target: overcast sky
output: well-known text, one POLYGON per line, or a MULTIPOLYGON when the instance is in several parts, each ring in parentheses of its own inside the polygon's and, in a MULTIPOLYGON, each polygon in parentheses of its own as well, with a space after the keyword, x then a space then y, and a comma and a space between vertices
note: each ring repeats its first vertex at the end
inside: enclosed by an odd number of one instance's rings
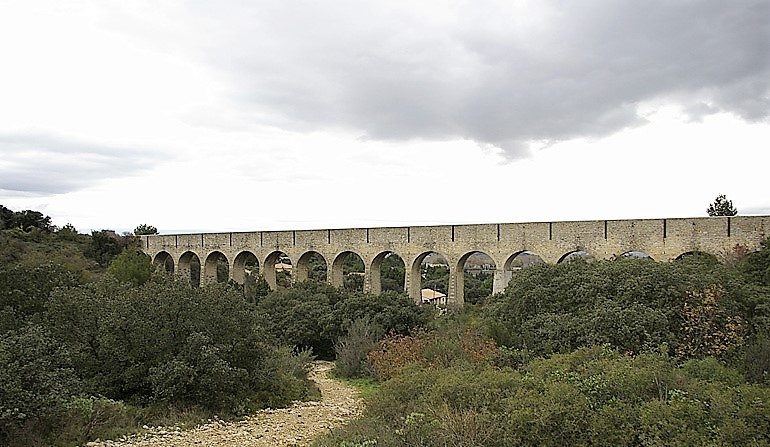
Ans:
POLYGON ((770 0, 528 1, 216 1, 86 1, 0 0, 0 203, 13 209, 37 209, 51 216, 57 226, 72 223, 81 231, 105 228, 129 230, 144 222, 165 232, 246 230, 702 216, 717 194, 727 194, 742 214, 770 214, 770 0))

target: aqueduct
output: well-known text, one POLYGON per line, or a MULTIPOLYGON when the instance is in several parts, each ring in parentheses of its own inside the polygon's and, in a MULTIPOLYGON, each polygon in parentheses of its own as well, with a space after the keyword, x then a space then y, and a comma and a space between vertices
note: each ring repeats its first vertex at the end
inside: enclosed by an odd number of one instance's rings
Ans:
POLYGON ((307 258, 314 252, 326 261, 327 281, 339 288, 342 284, 342 257, 350 253, 357 254, 364 262, 364 291, 377 294, 381 291, 380 265, 387 254, 395 253, 405 261, 405 291, 415 300, 420 300, 421 276, 421 263, 431 252, 441 254, 449 264, 448 306, 463 306, 463 267, 469 255, 480 252, 489 256, 494 262, 494 292, 503 291, 513 274, 512 259, 524 252, 536 254, 546 262, 556 264, 572 253, 586 253, 595 259, 611 259, 633 252, 641 252, 658 261, 671 261, 686 253, 703 252, 724 260, 737 249, 755 251, 767 236, 770 216, 737 216, 731 217, 577 221, 395 227, 281 231, 266 231, 154 235, 142 236, 143 250, 159 265, 189 279, 191 263, 196 257, 201 266, 201 282, 216 281, 217 258, 227 259, 229 279, 243 283, 245 265, 249 262, 259 269, 272 288, 276 287, 275 268, 262 268, 287 257, 295 267, 292 272, 293 280, 305 280, 308 276, 307 258))

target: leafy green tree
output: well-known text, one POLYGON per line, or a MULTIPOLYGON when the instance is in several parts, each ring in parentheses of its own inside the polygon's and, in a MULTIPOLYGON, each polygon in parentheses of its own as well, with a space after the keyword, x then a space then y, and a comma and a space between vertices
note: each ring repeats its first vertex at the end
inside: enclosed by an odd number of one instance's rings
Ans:
POLYGON ((134 234, 138 236, 141 235, 151 235, 158 234, 158 232, 157 228, 151 225, 145 224, 141 224, 134 229, 134 234))
POLYGON ((99 231, 92 231, 90 243, 86 251, 86 255, 97 262, 101 266, 105 267, 127 247, 138 246, 138 241, 134 236, 128 235, 120 236, 111 230, 101 230, 99 231))
POLYGON ((149 257, 139 250, 131 248, 127 248, 110 263, 107 272, 120 281, 130 283, 134 286, 138 286, 144 284, 150 277, 153 271, 153 266, 149 257))
POLYGON ((41 212, 30 210, 24 210, 19 212, 15 212, 12 221, 12 226, 20 228, 25 231, 29 231, 30 229, 35 228, 45 232, 50 232, 54 228, 51 222, 51 218, 42 214, 41 212))
POLYGON ((733 205, 732 201, 727 199, 725 195, 722 194, 718 195, 713 203, 708 206, 707 212, 709 216, 733 216, 737 215, 737 209, 733 205))

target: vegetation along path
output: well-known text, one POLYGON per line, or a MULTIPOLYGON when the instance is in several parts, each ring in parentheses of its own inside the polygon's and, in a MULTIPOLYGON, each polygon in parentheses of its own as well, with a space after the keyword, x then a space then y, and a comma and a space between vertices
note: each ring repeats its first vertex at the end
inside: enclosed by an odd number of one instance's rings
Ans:
POLYGON ((201 446, 233 447, 262 446, 305 446, 310 444, 314 438, 321 434, 341 425, 360 414, 363 405, 356 389, 328 376, 334 363, 322 361, 315 361, 309 376, 318 386, 323 397, 320 402, 298 402, 289 408, 262 410, 239 421, 229 422, 217 421, 185 431, 166 428, 158 428, 144 434, 132 435, 117 441, 90 442, 86 446, 133 446, 172 447, 201 446))

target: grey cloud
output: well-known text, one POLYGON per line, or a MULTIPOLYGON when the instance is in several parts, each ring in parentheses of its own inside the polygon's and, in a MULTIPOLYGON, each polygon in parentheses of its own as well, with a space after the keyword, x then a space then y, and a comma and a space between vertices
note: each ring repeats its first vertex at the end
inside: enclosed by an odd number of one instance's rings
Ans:
POLYGON ((288 2, 277 0, 228 7, 208 2, 190 3, 190 14, 207 17, 196 31, 207 38, 200 48, 209 62, 231 76, 233 101, 252 111, 273 113, 275 125, 300 129, 339 127, 355 130, 367 138, 388 140, 465 138, 501 147, 512 157, 524 155, 528 141, 552 142, 577 137, 601 137, 645 122, 636 112, 640 102, 670 100, 679 103, 695 119, 724 110, 751 121, 767 121, 770 110, 770 5, 766 0, 620 1, 607 0, 534 2, 524 10, 514 7, 518 2, 475 1, 431 4, 431 11, 421 2, 288 2))
POLYGON ((101 180, 129 175, 151 166, 153 162, 162 157, 152 152, 140 149, 88 143, 46 134, 30 133, 0 134, 0 191, 12 194, 38 195, 47 194, 60 194, 85 188, 101 180))

